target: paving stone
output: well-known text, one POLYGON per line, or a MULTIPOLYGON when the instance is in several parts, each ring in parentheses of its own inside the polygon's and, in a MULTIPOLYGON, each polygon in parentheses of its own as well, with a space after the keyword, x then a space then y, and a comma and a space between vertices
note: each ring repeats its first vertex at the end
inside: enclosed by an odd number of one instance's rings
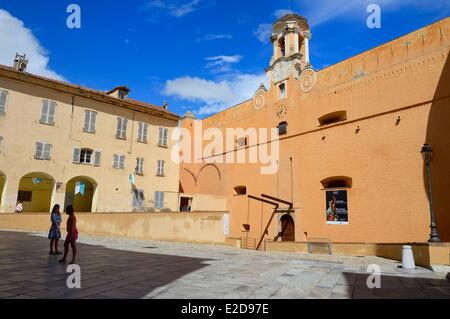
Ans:
POLYGON ((248 299, 288 298, 292 299, 309 298, 361 299, 384 298, 450 298, 450 284, 444 275, 419 267, 411 273, 398 268, 398 262, 376 257, 350 257, 277 252, 272 253, 251 251, 219 246, 132 240, 128 239, 81 236, 79 243, 79 264, 81 268, 81 289, 69 290, 66 285, 66 265, 57 264, 57 258, 48 255, 46 234, 35 234, 5 231, 0 231, 0 298, 99 299, 148 299, 152 298, 207 299, 211 298, 248 299), (367 268, 368 264, 378 264, 382 269, 382 289, 376 290, 368 289, 366 281, 368 277, 367 268))

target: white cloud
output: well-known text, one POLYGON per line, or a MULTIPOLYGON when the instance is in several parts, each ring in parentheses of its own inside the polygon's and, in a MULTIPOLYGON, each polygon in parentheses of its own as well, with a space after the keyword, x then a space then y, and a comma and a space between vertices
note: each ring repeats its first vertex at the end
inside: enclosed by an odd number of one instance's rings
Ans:
POLYGON ((208 62, 205 67, 211 72, 217 74, 230 72, 232 69, 232 65, 238 63, 242 60, 242 56, 238 55, 226 56, 228 55, 221 55, 219 56, 207 57, 204 59, 208 62))
POLYGON ((190 2, 179 7, 175 9, 174 9, 172 14, 177 17, 181 17, 196 10, 196 6, 200 3, 200 0, 194 0, 190 2))
POLYGON ((219 112, 251 98, 252 98, 261 83, 267 84, 267 78, 265 74, 254 74, 232 73, 215 80, 211 80, 187 76, 168 81, 166 83, 164 94, 183 100, 202 104, 198 109, 194 111, 197 115, 202 116, 219 112))
POLYGON ((274 12, 274 16, 278 19, 282 17, 287 14, 293 13, 293 11, 288 9, 279 9, 274 12))
POLYGON ((10 14, 10 13, 0 8, 0 64, 11 66, 16 53, 26 54, 29 60, 29 64, 27 68, 27 72, 58 80, 64 80, 64 78, 49 68, 49 58, 48 53, 41 45, 30 29, 26 28, 23 22, 10 14))
POLYGON ((225 39, 229 40, 233 39, 233 36, 229 34, 206 34, 206 35, 197 39, 197 42, 209 41, 225 39))
POLYGON ((311 26, 316 26, 327 22, 333 19, 338 18, 352 19, 365 18, 368 16, 366 9, 368 5, 374 3, 381 6, 382 12, 385 11, 391 12, 400 10, 406 7, 413 7, 419 10, 424 11, 449 12, 450 8, 450 1, 448 0, 439 1, 419 0, 379 0, 375 1, 371 0, 354 0, 350 1, 346 0, 317 0, 312 2, 308 2, 297 0, 300 14, 309 20, 311 26))
POLYGON ((197 10, 200 9, 201 5, 206 5, 204 0, 192 0, 188 2, 184 1, 176 0, 151 0, 146 2, 143 9, 152 10, 160 10, 164 11, 172 16, 179 18, 184 16, 197 10))
POLYGON ((257 29, 255 30, 253 34, 257 37, 259 41, 265 44, 269 43, 269 40, 272 34, 272 25, 267 23, 263 23, 263 24, 258 25, 257 29))
MULTIPOLYGON (((278 19, 287 14, 292 12, 297 13, 307 18, 311 27, 314 27, 337 18, 350 19, 366 19, 369 15, 366 10, 369 4, 375 3, 381 7, 382 12, 394 12, 408 7, 412 7, 422 11, 433 12, 438 12, 445 17, 450 11, 450 0, 435 1, 423 0, 379 0, 375 1, 371 0, 320 0, 310 1, 296 0, 295 5, 297 10, 279 9, 272 13, 278 19)), ((271 32, 272 25, 267 23, 261 23, 253 34, 263 43, 268 45, 271 32)))

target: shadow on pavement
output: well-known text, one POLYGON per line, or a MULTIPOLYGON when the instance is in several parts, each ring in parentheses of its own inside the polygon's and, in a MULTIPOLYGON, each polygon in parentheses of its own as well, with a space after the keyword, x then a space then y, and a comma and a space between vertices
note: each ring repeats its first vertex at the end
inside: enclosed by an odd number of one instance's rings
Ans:
MULTIPOLYGON (((380 288, 370 289, 367 284, 370 274, 351 273, 345 272, 342 275, 344 279, 342 287, 347 290, 347 294, 353 299, 450 299, 450 282, 444 279, 421 278, 419 274, 414 277, 411 277, 382 274, 380 277, 380 288)), ((373 281, 373 277, 369 279, 373 281)))
MULTIPOLYGON (((68 289, 66 282, 70 273, 66 273, 66 265, 59 264, 57 261, 61 256, 49 256, 49 241, 45 238, 38 237, 31 234, 14 232, 0 232, 0 298, 35 298, 42 299, 103 298, 136 299, 143 298, 156 289, 164 286, 188 274, 207 266, 204 259, 125 251, 111 249, 100 246, 78 244, 78 258, 77 262, 81 269, 81 289, 68 289)), ((63 241, 61 241, 59 250, 63 250, 63 241)))

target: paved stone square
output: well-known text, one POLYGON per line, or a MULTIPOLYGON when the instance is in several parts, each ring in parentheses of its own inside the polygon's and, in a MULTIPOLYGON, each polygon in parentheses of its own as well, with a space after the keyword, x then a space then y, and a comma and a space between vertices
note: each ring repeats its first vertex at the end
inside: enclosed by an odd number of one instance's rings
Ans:
MULTIPOLYGON (((134 298, 218 299, 319 298, 441 298, 450 299, 450 282, 445 279, 446 273, 436 273, 424 268, 408 271, 400 269, 398 262, 376 257, 345 257, 291 253, 272 253, 243 250, 219 246, 103 238, 81 236, 78 246, 79 254, 78 263, 81 268, 81 289, 68 289, 66 285, 67 275, 66 266, 57 263, 58 257, 48 255, 49 246, 45 234, 34 234, 23 232, 0 231, 0 298, 86 298, 90 299, 113 298, 134 298), (368 277, 367 266, 371 264, 378 264, 382 269, 381 289, 368 289, 366 283, 368 277)), ((64 248, 61 241, 60 249, 64 248)))

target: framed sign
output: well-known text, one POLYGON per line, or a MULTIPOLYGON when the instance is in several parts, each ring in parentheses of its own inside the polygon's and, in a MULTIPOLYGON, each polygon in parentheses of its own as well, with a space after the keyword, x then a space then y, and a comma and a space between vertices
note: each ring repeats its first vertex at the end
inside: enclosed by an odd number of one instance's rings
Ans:
POLYGON ((348 213, 347 190, 334 190, 332 191, 326 191, 326 218, 327 224, 335 225, 339 225, 343 224, 344 225, 348 224, 348 213))
POLYGON ((223 217, 224 225, 224 235, 227 236, 229 235, 230 231, 230 225, 229 227, 230 218, 229 214, 224 214, 224 219, 223 217))

